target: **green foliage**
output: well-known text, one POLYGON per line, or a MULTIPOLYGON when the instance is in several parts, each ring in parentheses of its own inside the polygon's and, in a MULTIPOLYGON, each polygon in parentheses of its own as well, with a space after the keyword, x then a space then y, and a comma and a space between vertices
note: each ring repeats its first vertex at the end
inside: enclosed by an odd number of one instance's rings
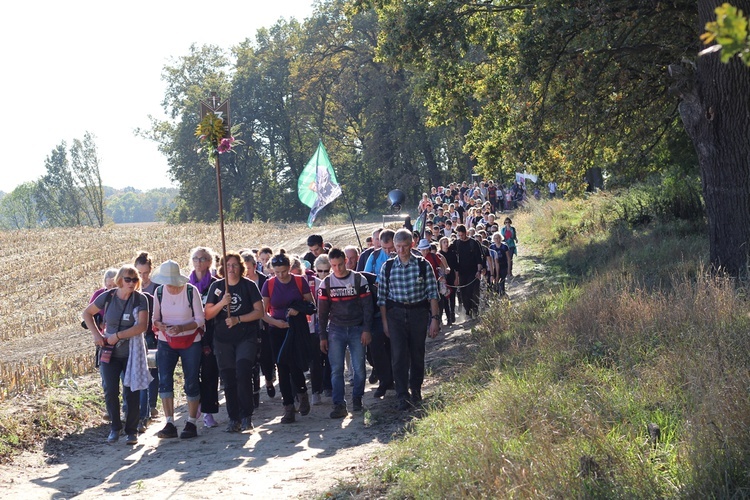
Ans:
POLYGON ((47 174, 41 178, 37 184, 37 190, 35 198, 40 214, 45 222, 51 226, 60 227, 73 226, 82 224, 80 196, 76 190, 72 174, 69 165, 65 142, 63 142, 53 150, 51 155, 46 158, 45 165, 47 174))
POLYGON ((224 208, 230 218, 240 220, 305 220, 309 211, 297 200, 296 185, 298 176, 320 140, 324 142, 345 195, 323 212, 343 212, 347 201, 356 212, 384 209, 386 193, 397 186, 416 199, 426 187, 469 176, 473 162, 463 150, 468 123, 464 118, 450 125, 428 124, 425 103, 415 95, 418 76, 378 61, 375 54, 382 27, 374 10, 352 11, 344 0, 330 0, 318 5, 313 15, 303 24, 281 20, 231 49, 231 55, 219 47, 192 47, 190 53, 164 68, 167 91, 163 104, 170 121, 153 122, 151 129, 140 133, 160 143, 160 150, 167 155, 171 176, 180 185, 180 199, 171 220, 215 220, 218 215, 215 173, 201 162, 191 133, 197 126, 198 101, 214 90, 223 98, 229 98, 234 135, 245 144, 234 148, 234 154, 220 156, 224 208))
POLYGON ((36 205, 35 196, 37 189, 36 182, 28 182, 18 186, 10 193, 3 196, 0 200, 0 228, 5 229, 29 229, 38 227, 39 221, 39 216, 36 205))
POLYGON ((728 63, 734 56, 738 56, 746 65, 750 66, 750 38, 748 34, 748 21, 741 10, 726 2, 715 9, 716 21, 707 23, 705 27, 706 31, 700 37, 704 44, 717 43, 701 52, 702 55, 720 50, 720 58, 722 63, 728 63))
POLYGON ((88 224, 103 227, 105 219, 104 195, 99 167, 99 160, 93 134, 86 132, 82 141, 75 138, 70 149, 71 161, 71 169, 79 191, 83 208, 88 220, 88 224))
POLYGON ((38 180, 35 185, 34 201, 41 224, 57 227, 67 227, 85 225, 95 225, 101 227, 104 223, 104 196, 99 169, 99 162, 93 135, 86 131, 83 141, 75 139, 69 153, 73 161, 68 160, 68 152, 64 141, 54 149, 44 162, 47 173, 38 180))
POLYGON ((175 201, 178 191, 172 188, 161 188, 142 192, 131 187, 121 191, 116 191, 106 198, 106 214, 114 223, 150 222, 164 220, 169 212, 175 209, 175 201))
POLYGON ((412 2, 357 2, 361 5, 376 4, 383 28, 378 49, 381 59, 414 72, 415 89, 429 111, 428 124, 468 122, 465 150, 478 161, 478 171, 489 178, 506 178, 521 167, 558 181, 560 188, 572 193, 584 191, 584 173, 591 167, 602 167, 611 178, 643 180, 663 164, 652 161, 662 141, 685 135, 680 122, 675 119, 675 98, 668 94, 667 65, 684 57, 695 41, 691 27, 697 16, 694 0, 668 3, 643 1, 585 2, 542 1, 531 4, 442 0, 412 2))

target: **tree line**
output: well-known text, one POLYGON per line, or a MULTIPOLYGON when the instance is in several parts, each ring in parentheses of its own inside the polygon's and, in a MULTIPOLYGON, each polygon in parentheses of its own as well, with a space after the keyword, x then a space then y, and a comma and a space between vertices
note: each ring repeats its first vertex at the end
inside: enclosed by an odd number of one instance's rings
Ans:
POLYGON ((70 149, 63 140, 45 160, 46 173, 37 180, 23 183, 7 194, 0 193, 0 229, 29 229, 41 227, 66 227, 89 225, 101 227, 109 221, 117 223, 132 222, 148 222, 167 219, 173 209, 177 190, 173 188, 163 188, 142 192, 133 188, 117 190, 102 185, 95 139, 91 133, 86 132, 82 140, 74 139, 70 149))
POLYGON ((99 167, 99 161, 94 136, 86 131, 82 140, 76 138, 68 149, 65 140, 55 147, 45 161, 46 173, 36 181, 28 182, 20 185, 0 200, 0 222, 4 228, 18 229, 40 227, 67 227, 85 225, 103 226, 105 222, 104 203, 104 195, 99 167))

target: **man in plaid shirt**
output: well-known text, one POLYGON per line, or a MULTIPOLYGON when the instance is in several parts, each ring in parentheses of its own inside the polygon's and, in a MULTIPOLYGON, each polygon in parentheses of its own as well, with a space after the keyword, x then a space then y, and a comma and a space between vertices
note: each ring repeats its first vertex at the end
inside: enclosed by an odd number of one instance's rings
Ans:
POLYGON ((378 304, 380 308, 385 335, 390 338, 393 375, 396 390, 399 401, 398 410, 406 410, 422 401, 421 388, 424 379, 426 334, 435 339, 440 329, 440 324, 437 282, 429 263, 422 258, 414 256, 411 252, 413 237, 409 230, 401 229, 395 233, 393 240, 397 255, 387 261, 380 270, 378 304))

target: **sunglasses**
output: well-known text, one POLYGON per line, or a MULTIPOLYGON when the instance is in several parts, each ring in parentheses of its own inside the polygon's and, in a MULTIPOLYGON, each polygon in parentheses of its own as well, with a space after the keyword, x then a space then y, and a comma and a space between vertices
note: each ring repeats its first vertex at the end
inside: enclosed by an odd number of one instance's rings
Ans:
POLYGON ((210 258, 206 257, 193 257, 192 261, 202 263, 211 260, 210 258))
POLYGON ((127 276, 122 278, 125 283, 137 283, 139 282, 139 278, 135 277, 127 277, 127 276))
POLYGON ((330 269, 317 269, 316 272, 319 273, 329 273, 330 271, 330 269))
POLYGON ((287 266, 290 264, 285 260, 287 259, 279 258, 273 258, 271 261, 271 265, 274 266, 287 266))

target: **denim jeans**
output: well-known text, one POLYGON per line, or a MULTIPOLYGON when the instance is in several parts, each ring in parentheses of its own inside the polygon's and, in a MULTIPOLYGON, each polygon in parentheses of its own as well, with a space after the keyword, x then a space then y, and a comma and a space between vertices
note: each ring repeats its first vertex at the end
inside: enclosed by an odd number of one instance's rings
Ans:
POLYGON ((392 366, 395 388, 399 399, 409 399, 409 388, 413 391, 420 391, 424 379, 426 339, 430 318, 430 310, 425 308, 408 309, 397 306, 387 310, 387 319, 391 345, 392 366))
POLYGON ((176 350, 171 348, 166 341, 159 340, 158 345, 157 364, 159 372, 159 394, 162 399, 167 398, 174 398, 174 373, 178 359, 181 359, 184 378, 184 390, 188 401, 200 401, 199 369, 202 350, 200 342, 194 342, 189 348, 176 350))
POLYGON ((365 369, 365 346, 361 344, 362 326, 339 326, 329 323, 328 332, 328 355, 331 366, 331 377, 333 404, 342 404, 345 400, 344 361, 347 346, 349 350, 354 374, 354 383, 352 391, 353 398, 362 398, 364 391, 366 374, 365 369))
MULTIPOLYGON (((123 427, 120 414, 120 377, 125 371, 127 364, 128 358, 120 358, 112 357, 109 363, 100 363, 100 371, 104 393, 105 404, 110 420, 111 430, 116 431, 120 431, 123 427)), ((125 429, 126 434, 136 434, 137 430, 139 414, 139 395, 138 391, 132 391, 128 390, 122 394, 127 403, 127 407, 125 429)))

